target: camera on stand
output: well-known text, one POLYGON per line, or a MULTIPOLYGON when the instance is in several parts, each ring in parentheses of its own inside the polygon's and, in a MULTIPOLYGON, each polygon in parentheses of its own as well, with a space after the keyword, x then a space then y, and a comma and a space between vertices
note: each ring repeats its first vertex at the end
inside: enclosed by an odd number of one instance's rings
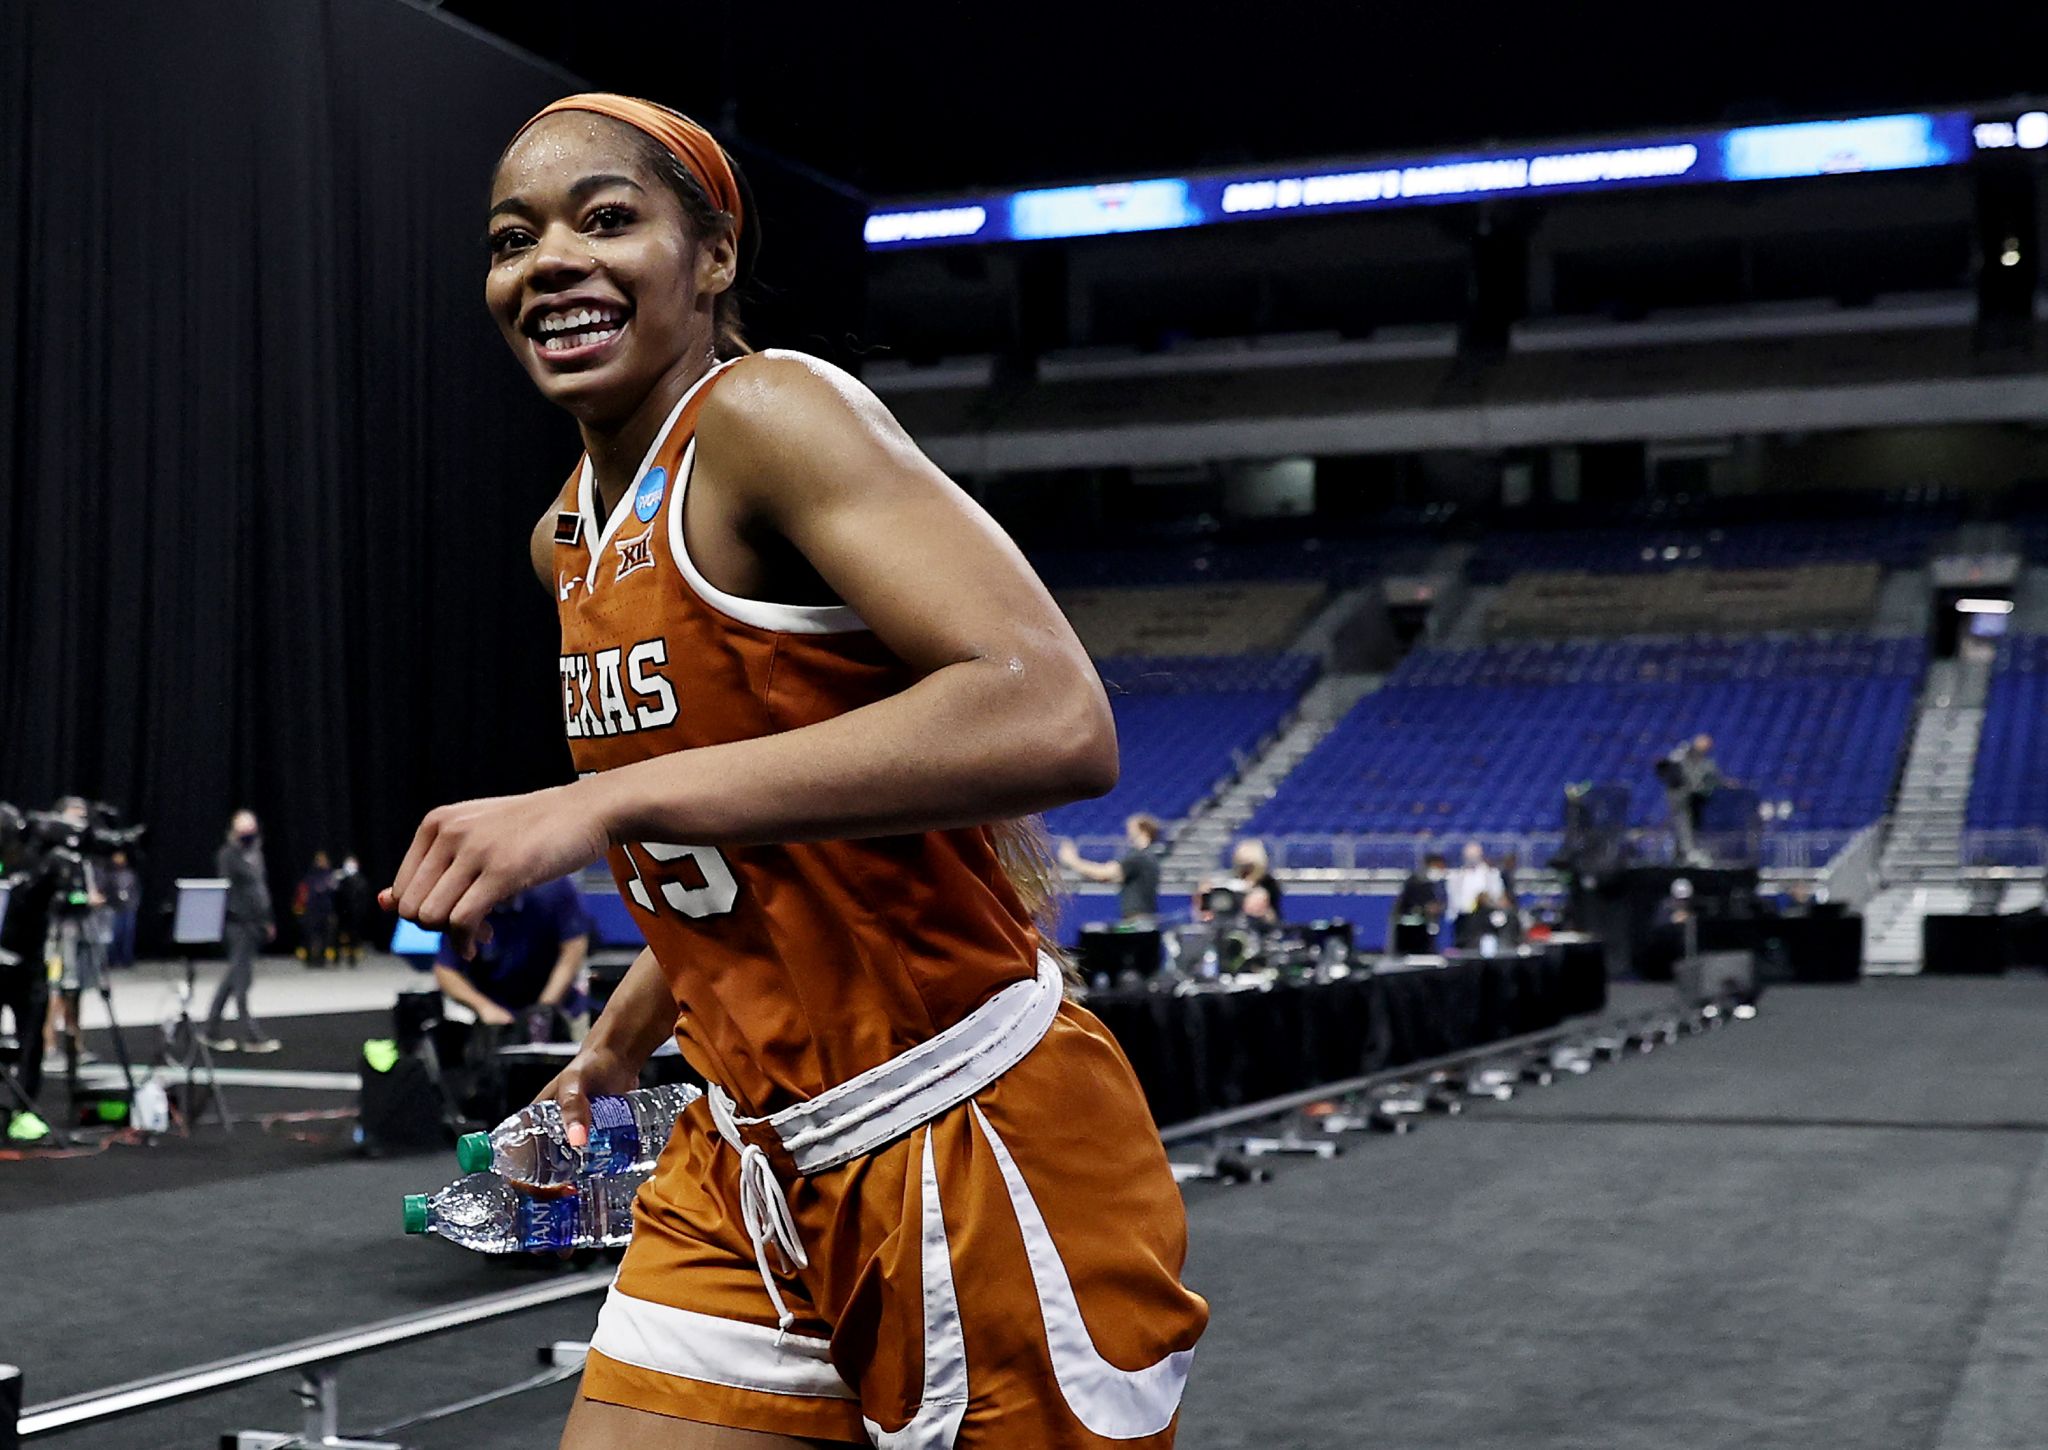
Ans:
POLYGON ((18 841, 33 870, 49 871, 56 879, 52 911, 82 914, 92 909, 97 891, 98 863, 137 845, 146 833, 146 825, 122 825, 119 807, 69 796, 50 811, 27 811, 0 801, 0 847, 18 841))
POLYGON ((106 974, 107 953, 112 938, 113 912, 101 882, 113 854, 136 846, 146 831, 142 825, 123 825, 118 807, 69 795, 48 811, 35 811, 0 802, 0 858, 10 872, 16 902, 31 898, 43 904, 42 940, 15 952, 33 965, 46 959, 58 962, 57 988, 63 1002, 66 1078, 74 1107, 94 1107, 78 1072, 84 1055, 78 1004, 84 992, 97 992, 103 1002, 120 1071, 119 1095, 126 1104, 133 1102, 135 1079, 127 1047, 119 1027, 106 974))

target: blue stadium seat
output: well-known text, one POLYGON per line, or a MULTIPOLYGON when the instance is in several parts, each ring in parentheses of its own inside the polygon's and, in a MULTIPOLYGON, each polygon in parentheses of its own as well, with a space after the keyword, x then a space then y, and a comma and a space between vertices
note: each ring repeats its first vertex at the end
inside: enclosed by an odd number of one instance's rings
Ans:
MULTIPOLYGON (((2048 772, 2042 771, 2043 751, 2048 749, 2048 636, 2015 636, 2002 643, 1986 701, 1986 711, 1967 814, 1967 828, 1974 831, 2048 830, 2048 772)), ((2016 837, 1976 850, 1977 864, 2040 865, 2035 848, 2016 837)))
POLYGON ((1926 660, 1923 641, 1840 635, 1510 644, 1470 650, 1419 650, 1400 666, 1382 689, 1363 698, 1284 782, 1247 827, 1259 835, 1526 832, 1556 829, 1565 785, 1582 779, 1631 785, 1631 820, 1640 826, 1662 823, 1666 808, 1652 769, 1655 759, 1698 730, 1713 734, 1722 766, 1731 777, 1791 811, 1775 828, 1851 832, 1884 812, 1926 660))
POLYGON ((1120 657, 1098 661, 1117 722, 1122 764, 1119 786, 1106 797, 1061 807, 1047 814, 1048 828, 1056 835, 1118 835, 1128 814, 1146 811, 1170 822, 1188 814, 1235 773, 1241 761, 1281 724, 1315 676, 1318 662, 1304 655, 1238 655, 1234 656, 1120 657))

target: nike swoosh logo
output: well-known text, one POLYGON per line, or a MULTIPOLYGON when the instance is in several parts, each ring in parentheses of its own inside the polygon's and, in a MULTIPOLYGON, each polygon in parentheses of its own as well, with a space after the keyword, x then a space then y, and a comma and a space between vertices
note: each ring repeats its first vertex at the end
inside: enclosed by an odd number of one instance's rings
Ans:
POLYGON ((561 601, 566 601, 570 595, 581 581, 581 576, 574 576, 560 586, 559 597, 561 601))
POLYGON ((930 1125, 926 1125, 922 1157, 921 1180, 921 1270, 924 1323, 923 1381, 919 1405, 911 1420, 898 1430, 886 1431, 874 1420, 862 1416, 872 1444, 879 1450, 952 1450, 968 1403, 967 1373, 958 1301, 951 1269, 950 1250, 939 1193, 930 1125))
POLYGON ((1101 1357, 1083 1320, 1071 1282, 1041 1213, 1011 1155, 977 1103, 970 1106, 1000 1169, 1023 1237, 1030 1271, 1039 1302, 1056 1382, 1071 1411, 1089 1432, 1108 1439, 1136 1439, 1162 1432, 1178 1410, 1194 1350, 1175 1351, 1153 1365, 1137 1371, 1121 1370, 1101 1357))

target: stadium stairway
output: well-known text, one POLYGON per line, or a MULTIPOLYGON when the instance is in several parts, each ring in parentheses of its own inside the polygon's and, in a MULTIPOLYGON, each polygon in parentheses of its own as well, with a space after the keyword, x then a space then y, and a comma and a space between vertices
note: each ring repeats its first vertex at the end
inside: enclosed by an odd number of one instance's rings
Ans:
MULTIPOLYGON (((1311 686, 1288 721, 1209 802, 1199 806, 1172 831, 1172 846, 1162 866, 1162 888, 1168 895, 1192 892, 1204 876, 1212 874, 1238 828, 1355 701, 1377 685, 1383 676, 1331 672, 1311 686)), ((1289 651, 1330 660, 1341 631, 1359 610, 1377 598, 1377 583, 1338 591, 1311 618, 1292 642, 1289 651)))
POLYGON ((1865 906, 1865 972, 1874 975, 1914 974, 1922 969, 1922 927, 1926 916, 1965 913, 1971 906, 1971 892, 1958 881, 1947 884, 1902 884, 1883 887, 1865 906))
POLYGON ((1933 883, 1954 879, 1960 865, 1960 847, 1978 747, 1983 728, 1990 667, 1981 661, 1942 660, 1930 666, 1879 869, 1886 884, 1933 883))
POLYGON ((1357 700, 1378 687, 1385 677, 1377 674, 1332 674, 1324 676, 1305 695, 1294 717, 1205 809, 1189 817, 1174 836, 1173 845, 1162 866, 1162 892, 1169 895, 1191 893, 1204 876, 1214 873, 1237 832, 1275 788, 1326 735, 1357 700))
POLYGON ((1922 924, 1926 916, 1967 910, 1971 896, 1961 876, 1961 840, 1983 724, 1989 665, 1960 659, 1938 661, 1929 666, 1907 760, 1891 813, 1879 870, 1884 886, 1866 906, 1866 967, 1878 973, 1913 972, 1921 967, 1922 924))

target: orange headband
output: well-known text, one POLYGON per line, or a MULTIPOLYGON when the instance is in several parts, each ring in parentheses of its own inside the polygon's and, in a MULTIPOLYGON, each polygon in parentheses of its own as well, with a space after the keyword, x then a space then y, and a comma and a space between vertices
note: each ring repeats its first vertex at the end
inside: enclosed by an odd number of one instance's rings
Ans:
POLYGON ((732 166, 722 147, 708 131, 684 115, 655 103, 619 94, 599 92, 574 95, 552 102, 520 128, 521 133, 546 115, 569 110, 591 112, 622 121, 654 139, 673 155, 699 184, 713 205, 731 216, 737 240, 743 219, 740 191, 732 166))

